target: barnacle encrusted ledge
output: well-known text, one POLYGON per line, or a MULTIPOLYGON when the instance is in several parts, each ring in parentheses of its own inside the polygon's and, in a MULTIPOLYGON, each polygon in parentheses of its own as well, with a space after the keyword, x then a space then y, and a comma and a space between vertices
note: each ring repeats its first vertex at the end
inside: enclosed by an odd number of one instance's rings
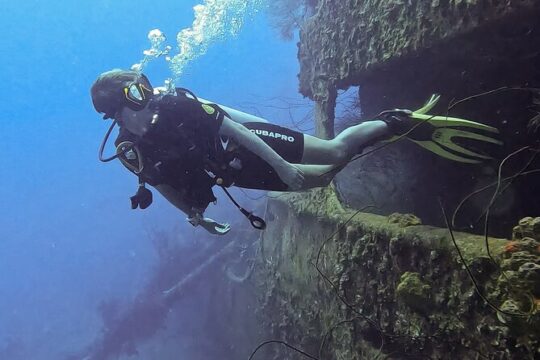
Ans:
MULTIPOLYGON (((260 296, 259 316, 272 338, 284 340, 320 358, 356 360, 375 357, 380 354, 396 359, 413 356, 443 358, 451 352, 456 359, 476 359, 480 354, 499 359, 515 359, 532 358, 538 345, 537 327, 531 326, 519 331, 513 321, 523 324, 524 318, 510 319, 502 318, 481 299, 458 258, 447 229, 423 225, 402 226, 388 221, 387 217, 354 211, 341 205, 333 187, 303 193, 280 195, 268 202, 267 218, 271 220, 261 242, 261 256, 253 280, 260 296)), ((456 232, 456 240, 483 294, 497 307, 509 300, 519 303, 522 299, 509 296, 510 291, 497 268, 488 257, 482 236, 456 232)), ((489 238, 491 254, 497 259, 509 257, 508 240, 489 238)), ((265 350, 267 359, 292 359, 288 349, 275 346, 265 350)), ((528 289, 522 293, 531 293, 533 280, 518 283, 528 289)), ((530 264, 526 269, 534 278, 535 270, 530 264)), ((523 314, 522 304, 517 303, 515 310, 523 314)))
POLYGON ((537 87, 540 58, 536 45, 540 42, 539 22, 540 12, 540 0, 463 0, 454 1, 432 0, 351 0, 345 1, 319 0, 315 14, 304 23, 301 29, 298 56, 300 64, 299 87, 302 94, 316 101, 315 107, 316 129, 319 136, 329 138, 334 137, 334 110, 338 90, 354 86, 361 86, 361 106, 366 118, 375 116, 383 109, 410 106, 421 103, 430 91, 443 94, 442 103, 448 103, 454 98, 458 99, 503 86, 521 86, 537 87))
MULTIPOLYGON (((319 0, 316 14, 305 23, 300 32, 299 55, 301 69, 300 74, 300 90, 304 95, 316 99, 327 94, 326 84, 343 88, 358 82, 358 78, 378 69, 380 65, 396 58, 423 50, 478 28, 486 27, 497 21, 517 15, 529 14, 539 11, 540 3, 536 0, 471 0, 463 1, 419 0, 351 0, 347 1, 319 0)), ((498 29, 507 32, 521 32, 523 24, 515 23, 513 29, 498 29)), ((508 33, 500 35, 512 35, 508 33)))

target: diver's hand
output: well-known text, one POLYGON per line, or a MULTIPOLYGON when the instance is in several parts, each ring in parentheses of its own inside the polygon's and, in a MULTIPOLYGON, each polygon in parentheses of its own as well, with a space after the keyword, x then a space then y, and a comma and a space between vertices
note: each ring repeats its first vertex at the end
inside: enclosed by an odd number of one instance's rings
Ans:
POLYGON ((231 228, 229 224, 225 223, 226 224, 221 224, 210 218, 203 217, 203 215, 197 212, 190 216, 187 220, 194 226, 201 226, 211 234, 220 235, 224 235, 228 233, 231 228))
POLYGON ((216 235, 224 235, 228 233, 231 229, 230 225, 226 223, 225 224, 221 224, 212 219, 208 218, 204 218, 200 221, 199 225, 201 226, 210 233, 216 235))
POLYGON ((283 182, 288 185, 289 189, 290 190, 294 191, 302 189, 304 182, 304 175, 303 171, 293 164, 292 164, 285 161, 276 167, 276 172, 277 170, 278 175, 283 182))

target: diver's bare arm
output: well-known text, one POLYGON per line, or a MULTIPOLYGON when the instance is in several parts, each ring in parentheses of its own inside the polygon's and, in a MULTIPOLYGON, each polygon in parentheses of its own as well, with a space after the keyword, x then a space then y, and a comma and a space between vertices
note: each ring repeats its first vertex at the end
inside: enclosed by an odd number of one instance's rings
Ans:
POLYGON ((284 159, 260 138, 244 126, 226 117, 225 117, 219 132, 219 134, 233 138, 241 145, 260 157, 274 168, 282 180, 293 190, 301 188, 304 178, 302 171, 292 164, 291 164, 284 159))

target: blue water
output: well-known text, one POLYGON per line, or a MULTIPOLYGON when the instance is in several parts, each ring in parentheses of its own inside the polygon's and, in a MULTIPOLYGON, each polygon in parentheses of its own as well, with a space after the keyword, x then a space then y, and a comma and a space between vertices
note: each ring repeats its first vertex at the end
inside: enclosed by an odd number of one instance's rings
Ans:
MULTIPOLYGON (((188 236, 195 236, 197 230, 185 225, 184 216, 156 195, 155 203, 146 211, 131 211, 128 199, 136 189, 136 179, 118 163, 102 164, 97 161, 97 149, 108 124, 93 110, 88 90, 99 73, 114 68, 127 68, 141 59, 143 50, 148 47, 146 36, 149 30, 159 27, 172 41, 179 30, 190 25, 193 19, 192 7, 199 1, 157 1, 97 0, 59 1, 30 0, 16 1, 1 0, 0 22, 3 26, 0 62, 0 172, 0 351, 7 346, 20 347, 16 352, 26 359, 59 359, 61 354, 77 350, 92 341, 102 326, 96 308, 101 300, 121 295, 127 299, 136 293, 144 283, 156 259, 147 234, 152 229, 178 229, 188 236)), ((256 111, 278 123, 285 124, 288 111, 267 107, 275 96, 301 101, 297 89, 296 43, 282 41, 268 23, 265 13, 261 12, 254 18, 248 20, 237 38, 227 39, 212 46, 207 54, 193 62, 179 83, 205 98, 227 105, 256 111)), ((147 66, 150 79, 158 84, 171 75, 164 61, 157 61, 147 66)), ((225 200, 220 200, 222 207, 209 211, 227 221, 233 220, 225 200)))

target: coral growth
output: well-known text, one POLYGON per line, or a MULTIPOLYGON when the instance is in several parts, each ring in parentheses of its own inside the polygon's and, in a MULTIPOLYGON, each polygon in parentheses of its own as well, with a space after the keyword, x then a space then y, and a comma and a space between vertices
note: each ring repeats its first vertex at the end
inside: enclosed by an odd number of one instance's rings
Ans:
POLYGON ((389 223, 393 223, 397 224, 401 227, 405 227, 417 225, 421 225, 422 223, 421 219, 413 214, 408 214, 392 213, 388 218, 389 223))
POLYGON ((420 274, 413 272, 405 272, 401 277, 398 285, 396 289, 396 295, 398 299, 411 308, 417 311, 424 312, 431 306, 430 297, 431 287, 421 280, 420 274))
POLYGON ((537 336, 540 331, 540 310, 538 306, 540 295, 540 254, 538 250, 540 243, 540 217, 534 218, 528 217, 520 220, 518 225, 513 230, 513 240, 506 245, 502 254, 501 271, 497 284, 497 295, 504 301, 500 309, 506 313, 499 313, 498 317, 501 322, 507 325, 512 332, 522 334, 522 339, 526 338, 530 342, 534 341, 530 336, 537 336), (517 314, 512 316, 509 314, 517 314))
MULTIPOLYGON (((424 225, 401 227, 398 221, 390 223, 387 217, 364 213, 357 213, 340 205, 332 189, 328 188, 300 194, 289 194, 270 201, 268 211, 274 215, 274 220, 269 222, 254 279, 262 300, 258 314, 270 338, 282 339, 324 359, 333 360, 342 359, 355 360, 380 357, 382 352, 399 359, 402 353, 415 358, 446 358, 450 352, 457 358, 476 358, 519 359, 532 358, 538 343, 538 315, 506 319, 502 313, 493 311, 479 295, 467 273, 463 269, 446 230, 424 225)), ((480 287, 479 291, 496 306, 509 313, 529 311, 538 303, 535 287, 537 272, 537 254, 531 251, 537 245, 526 238, 514 239, 517 252, 504 251, 507 240, 489 238, 491 253, 496 259, 502 258, 504 272, 511 283, 506 282, 486 253, 483 236, 455 232, 456 241, 480 287)), ((267 348, 266 358, 290 358, 286 348, 267 348)), ((531 222, 522 223, 522 232, 530 228, 531 222)))

